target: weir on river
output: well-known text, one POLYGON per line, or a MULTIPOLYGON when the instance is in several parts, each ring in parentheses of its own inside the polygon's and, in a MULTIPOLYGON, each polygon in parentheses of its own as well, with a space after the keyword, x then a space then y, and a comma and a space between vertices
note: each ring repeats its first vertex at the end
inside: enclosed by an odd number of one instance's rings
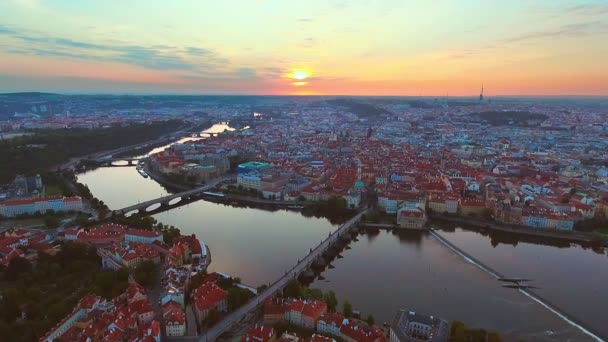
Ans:
MULTIPOLYGON (((582 322, 566 313, 536 293, 528 289, 518 289, 518 291, 532 299, 564 320, 571 325, 597 341, 601 342, 605 341, 603 338, 599 337, 599 333, 593 332, 591 328, 585 327, 582 322)), ((507 278, 467 253, 443 237, 436 230, 431 230, 430 232, 433 237, 462 257, 463 259, 496 278, 497 280, 502 278, 503 279, 507 278)))

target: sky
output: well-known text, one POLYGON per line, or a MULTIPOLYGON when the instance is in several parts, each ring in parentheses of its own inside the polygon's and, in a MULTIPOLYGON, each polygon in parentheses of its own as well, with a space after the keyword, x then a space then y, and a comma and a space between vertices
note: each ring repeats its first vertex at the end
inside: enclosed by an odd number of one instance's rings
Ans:
POLYGON ((412 0, 358 1, 336 0, 315 1, 227 0, 0 0, 0 92, 39 91, 67 93, 347 95, 356 95, 473 96, 478 94, 483 83, 485 95, 608 95, 608 0, 569 1, 555 0, 412 0))

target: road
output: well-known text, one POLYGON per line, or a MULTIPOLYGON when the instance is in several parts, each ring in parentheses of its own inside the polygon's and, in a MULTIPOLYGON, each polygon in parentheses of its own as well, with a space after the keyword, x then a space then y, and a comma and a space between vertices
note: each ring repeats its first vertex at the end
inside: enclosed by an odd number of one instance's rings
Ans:
POLYGON ((247 318, 248 314, 254 311, 267 300, 283 289, 289 281, 308 269, 310 264, 334 243, 346 231, 350 230, 353 225, 357 224, 367 211, 367 208, 359 213, 342 225, 335 231, 318 245, 306 256, 280 278, 272 284, 263 292, 241 307, 227 316, 217 324, 205 332, 205 334, 200 336, 200 341, 214 341, 221 335, 243 320, 247 318))

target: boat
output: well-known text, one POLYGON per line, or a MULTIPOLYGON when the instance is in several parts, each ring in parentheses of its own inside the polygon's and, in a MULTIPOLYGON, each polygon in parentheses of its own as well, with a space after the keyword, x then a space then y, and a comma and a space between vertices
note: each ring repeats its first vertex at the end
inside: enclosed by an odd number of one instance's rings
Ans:
POLYGON ((150 176, 142 169, 137 169, 138 173, 140 173, 141 176, 145 178, 147 178, 150 176))

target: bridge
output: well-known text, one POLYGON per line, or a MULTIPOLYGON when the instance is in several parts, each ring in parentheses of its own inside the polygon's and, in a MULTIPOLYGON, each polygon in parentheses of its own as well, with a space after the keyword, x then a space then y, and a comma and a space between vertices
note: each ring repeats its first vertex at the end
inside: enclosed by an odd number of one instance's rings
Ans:
POLYGON ((225 181, 232 180, 235 176, 224 176, 213 180, 203 186, 193 189, 174 194, 161 197, 116 210, 113 210, 110 215, 114 215, 117 216, 126 214, 133 211, 138 211, 143 213, 147 212, 148 208, 156 204, 160 204, 162 206, 169 206, 171 201, 178 199, 177 203, 183 200, 188 200, 195 196, 199 195, 201 193, 213 188, 220 183, 225 181))
POLYGON ((143 158, 124 157, 125 158, 116 157, 118 158, 108 157, 106 158, 102 158, 95 160, 86 160, 88 161, 92 161, 96 163, 100 166, 113 167, 128 166, 132 166, 136 164, 141 160, 143 160, 143 158), (117 162, 126 162, 126 164, 114 164, 117 162))
POLYGON ((332 247, 340 243, 340 241, 350 240, 350 230, 358 224, 369 209, 367 207, 352 218, 343 224, 318 245, 310 251, 307 255, 288 271, 271 285, 263 292, 235 311, 231 313, 215 325, 206 331, 205 334, 199 336, 199 341, 215 341, 224 333, 240 322, 250 313, 261 307, 266 300, 274 296, 285 287, 290 280, 309 272, 314 265, 324 263, 324 255, 330 251, 332 247))

